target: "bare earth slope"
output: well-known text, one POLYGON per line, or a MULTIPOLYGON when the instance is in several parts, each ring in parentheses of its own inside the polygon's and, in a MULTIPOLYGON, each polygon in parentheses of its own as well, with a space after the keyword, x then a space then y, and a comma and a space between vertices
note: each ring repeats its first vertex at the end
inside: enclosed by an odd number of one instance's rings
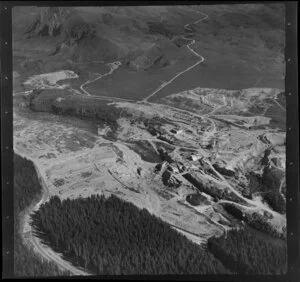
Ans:
MULTIPOLYGON (((207 6, 60 8, 31 9, 16 7, 13 14, 14 46, 14 151, 32 160, 38 169, 47 192, 44 201, 54 194, 63 199, 68 198, 87 197, 93 194, 115 195, 161 218, 189 239, 205 247, 208 238, 221 235, 233 228, 241 228, 246 224, 280 240, 286 238, 285 195, 285 98, 283 82, 284 71, 283 50, 284 45, 283 8, 279 5, 213 5, 207 6)), ((75 274, 84 274, 83 270, 75 269, 46 247, 32 232, 28 239, 45 259, 51 259, 75 274)), ((31 228, 28 216, 26 227, 31 228)))

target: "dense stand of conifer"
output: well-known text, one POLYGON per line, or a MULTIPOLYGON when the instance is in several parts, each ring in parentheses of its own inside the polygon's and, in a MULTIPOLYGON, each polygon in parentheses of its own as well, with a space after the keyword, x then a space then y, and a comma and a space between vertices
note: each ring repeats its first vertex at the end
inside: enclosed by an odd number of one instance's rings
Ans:
POLYGON ((242 274, 285 274, 287 270, 287 247, 284 241, 277 240, 279 243, 274 242, 274 240, 269 240, 253 233, 250 229, 247 228, 242 230, 230 230, 227 234, 217 238, 213 237, 208 240, 208 248, 214 255, 222 261, 224 265, 233 271, 242 274))
POLYGON ((68 272, 62 272, 54 263, 43 260, 35 254, 33 250, 24 245, 23 239, 19 233, 20 225, 20 221, 19 217, 30 204, 41 196, 41 187, 33 163, 30 161, 22 158, 15 154, 14 159, 14 232, 14 275, 17 277, 31 277, 52 276, 56 276, 60 275, 67 276, 68 272))
MULTIPOLYGON (((168 225, 145 210, 140 210, 133 205, 113 196, 107 199, 102 196, 93 196, 86 199, 67 200, 61 201, 58 197, 54 197, 33 215, 34 225, 41 236, 55 250, 63 251, 64 255, 74 263, 88 269, 96 274, 170 274, 225 273, 229 273, 228 268, 233 272, 245 274, 282 274, 286 272, 287 262, 287 249, 285 244, 278 244, 256 235, 248 230, 233 230, 218 238, 210 238, 208 242, 208 252, 189 241, 183 236, 172 229, 168 225)), ((60 271, 54 263, 44 261, 25 245, 18 231, 20 227, 19 216, 32 202, 37 201, 41 193, 41 187, 34 166, 32 162, 15 155, 14 162, 15 227, 15 235, 14 266, 15 276, 23 277, 68 275, 68 273, 60 271)))
POLYGON ((62 252, 66 258, 96 274, 179 274, 228 273, 228 271, 213 255, 174 230, 166 223, 151 214, 146 209, 140 210, 132 204, 111 195, 107 200, 104 196, 94 195, 88 198, 81 198, 73 200, 68 199, 61 201, 59 197, 53 197, 38 210, 33 216, 33 222, 38 234, 55 250, 62 252))

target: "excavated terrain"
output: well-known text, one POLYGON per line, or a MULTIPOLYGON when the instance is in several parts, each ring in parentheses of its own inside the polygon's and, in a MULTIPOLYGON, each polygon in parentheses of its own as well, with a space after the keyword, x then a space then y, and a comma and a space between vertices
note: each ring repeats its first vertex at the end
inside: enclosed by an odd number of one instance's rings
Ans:
MULTIPOLYGON (((240 228, 246 224, 274 237, 286 239, 286 214, 285 153, 286 117, 285 92, 282 80, 284 70, 282 43, 284 31, 277 17, 270 22, 258 21, 258 25, 267 26, 265 35, 258 33, 257 28, 252 26, 253 14, 258 13, 255 6, 245 7, 238 5, 236 9, 222 5, 217 8, 208 5, 194 12, 192 7, 148 7, 132 8, 110 7, 91 10, 90 7, 31 10, 25 18, 20 7, 14 10, 13 115, 14 151, 21 156, 32 160, 37 169, 46 192, 39 205, 56 195, 62 199, 84 197, 96 194, 115 195, 159 217, 192 241, 204 246, 208 238, 221 235, 233 228, 240 228), (207 80, 201 76, 205 71, 211 79, 207 80), (252 42, 252 51, 244 49, 252 42), (277 37, 272 38, 272 31, 278 31, 277 37), (232 80, 221 78, 226 73, 232 80), (129 17, 133 11, 136 21, 129 17), (261 64, 256 61, 263 56, 261 64), (231 49, 230 56, 224 54, 231 49), (273 54, 276 62, 270 60, 273 54)), ((34 236, 30 237, 23 239, 43 256, 44 245, 34 236)), ((32 231, 28 213, 24 218, 24 234, 32 231)), ((262 15, 270 15, 275 7, 263 6, 262 15)))

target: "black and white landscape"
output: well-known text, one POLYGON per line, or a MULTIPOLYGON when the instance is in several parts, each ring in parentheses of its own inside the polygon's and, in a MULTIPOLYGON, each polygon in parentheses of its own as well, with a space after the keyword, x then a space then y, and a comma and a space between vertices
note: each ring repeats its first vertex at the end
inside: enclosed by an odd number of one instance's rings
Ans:
POLYGON ((13 96, 15 227, 15 275, 24 277, 37 276, 160 274, 285 274, 287 262, 286 245, 286 207, 285 161, 286 111, 285 96, 284 19, 285 9, 283 4, 233 4, 227 5, 172 6, 64 7, 13 7, 13 96))

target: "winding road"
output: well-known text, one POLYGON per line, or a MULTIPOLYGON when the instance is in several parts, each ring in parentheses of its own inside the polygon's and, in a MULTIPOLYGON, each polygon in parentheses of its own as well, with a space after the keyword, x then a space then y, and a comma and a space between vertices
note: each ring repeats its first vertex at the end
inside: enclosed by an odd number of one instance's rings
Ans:
MULTIPOLYGON (((177 74, 172 78, 169 81, 165 82, 152 93, 148 96, 142 100, 142 102, 146 102, 157 93, 170 84, 176 79, 185 73, 194 68, 205 60, 203 56, 202 56, 190 47, 196 43, 196 41, 185 37, 186 36, 182 36, 180 37, 186 40, 190 40, 192 41, 190 44, 186 45, 189 50, 195 55, 201 59, 194 64, 181 72, 177 74)), ((208 15, 201 12, 197 11, 199 13, 204 14, 204 17, 194 22, 193 24, 197 24, 202 21, 208 18, 208 15)), ((191 24, 187 24, 184 27, 186 30, 191 31, 193 30, 189 27, 191 24)))
MULTIPOLYGON (((34 250, 47 260, 50 260, 54 262, 62 269, 68 271, 74 275, 91 275, 91 274, 74 266, 70 263, 62 258, 58 253, 56 253, 42 243, 39 238, 34 236, 32 228, 29 221, 27 225, 31 227, 26 232, 26 239, 34 246, 34 250)), ((196 42, 194 39, 190 39, 182 36, 180 37, 186 40, 192 40, 187 46, 189 51, 199 58, 197 62, 184 70, 178 73, 168 81, 159 86, 155 91, 145 98, 135 103, 139 103, 143 102, 155 105, 156 104, 160 105, 162 104, 148 102, 148 100, 185 73, 191 70, 204 61, 206 59, 195 51, 192 47, 196 42)), ((116 101, 136 102, 132 100, 103 96, 92 95, 86 90, 86 86, 106 76, 111 75, 121 64, 120 60, 108 64, 110 69, 107 73, 101 74, 94 79, 88 80, 81 85, 79 90, 89 98, 104 99, 116 101)), ((37 160, 32 160, 36 167, 38 175, 40 176, 41 182, 43 189, 43 197, 28 213, 24 218, 24 221, 29 220, 31 212, 38 210, 41 205, 49 199, 49 193, 46 181, 45 183, 46 176, 39 166, 37 160)), ((224 182, 229 189, 236 195, 243 198, 226 180, 217 172, 209 161, 207 162, 210 167, 224 182)), ((204 117, 191 112, 170 106, 166 106, 169 108, 181 112, 187 113, 200 118, 203 119, 204 117)), ((196 12, 205 15, 199 19, 191 24, 193 24, 197 24, 208 18, 208 15, 198 11, 196 12)), ((245 199, 248 204, 256 204, 254 208, 258 208, 257 202, 245 199)), ((204 118, 212 121, 213 133, 216 130, 214 121, 208 117, 204 118)), ((183 27, 188 31, 192 31, 190 24, 187 24, 183 27)), ((148 140, 155 149, 155 147, 152 140, 148 140)), ((22 156, 29 159, 28 156, 22 156)), ((18 94, 17 92, 12 95, 18 94)), ((160 142, 164 142, 161 139, 160 142)))
POLYGON ((55 252, 49 247, 42 243, 41 239, 34 235, 34 230, 31 224, 31 220, 30 216, 33 212, 37 211, 40 207, 42 205, 49 200, 50 194, 47 186, 51 184, 46 182, 46 176, 44 172, 39 165, 38 160, 30 158, 20 152, 14 148, 15 153, 26 159, 30 160, 34 164, 40 183, 42 187, 42 196, 41 200, 34 205, 31 209, 27 211, 23 218, 23 228, 22 234, 23 232, 24 241, 27 241, 32 246, 34 251, 36 252, 48 261, 52 261, 57 264, 60 269, 64 271, 68 271, 74 275, 82 276, 93 275, 85 271, 76 267, 69 262, 63 259, 61 255, 55 252))
MULTIPOLYGON (((134 102, 134 100, 106 96, 92 95, 87 91, 84 88, 85 86, 94 82, 102 78, 103 77, 110 75, 116 70, 118 69, 121 64, 121 62, 119 61, 114 61, 116 62, 108 63, 108 65, 110 68, 110 69, 107 73, 101 74, 94 79, 90 80, 87 81, 80 86, 80 89, 87 97, 95 99, 102 99, 100 100, 106 99, 108 100, 119 101, 134 102)), ((77 94, 78 94, 76 90, 72 88, 70 89, 77 94)))
MULTIPOLYGON (((190 52, 191 52, 195 55, 200 58, 200 60, 196 62, 196 63, 177 74, 168 81, 164 83, 148 96, 139 102, 148 102, 148 100, 164 88, 170 84, 180 76, 194 68, 205 60, 205 58, 198 53, 193 49, 190 47, 196 43, 196 40, 187 38, 183 35, 180 37, 186 40, 192 40, 190 44, 186 45, 190 52)), ((109 63, 110 69, 111 67, 110 71, 104 74, 100 75, 94 79, 93 80, 89 80, 84 83, 80 86, 81 91, 87 95, 89 97, 91 97, 103 99, 107 99, 115 101, 122 101, 133 102, 133 100, 113 97, 105 96, 100 96, 92 95, 87 91, 84 88, 85 86, 94 82, 106 76, 111 74, 121 65, 121 61, 114 61, 116 62, 109 63)), ((204 15, 205 16, 196 21, 192 23, 193 24, 197 24, 202 21, 208 18, 208 15, 198 11, 196 12, 204 15)), ((191 31, 190 24, 186 24, 184 27, 186 30, 191 31)))
MULTIPOLYGON (((200 58, 200 60, 196 62, 196 63, 177 74, 168 81, 164 83, 148 96, 139 102, 148 102, 148 100, 164 88, 170 84, 180 76, 194 68, 205 60, 205 58, 198 53, 193 49, 190 47, 196 43, 197 42, 193 39, 186 38, 183 34, 181 37, 185 40, 192 40, 190 44, 186 45, 190 52, 191 52, 195 55, 200 58)), ((92 95, 87 91, 84 88, 85 86, 94 82, 106 76, 111 74, 121 65, 121 61, 114 61, 116 62, 109 63, 110 69, 111 67, 110 71, 104 74, 100 75, 94 79, 93 80, 89 80, 84 83, 80 86, 81 91, 87 95, 89 97, 108 99, 115 101, 126 101, 131 102, 134 100, 118 98, 106 96, 100 96, 92 95)), ((198 11, 196 12, 200 13, 204 16, 198 20, 192 23, 193 24, 197 24, 202 21, 208 18, 208 15, 202 12, 198 11)), ((193 31, 190 27, 191 24, 187 24, 183 27, 189 31, 193 31)))
MULTIPOLYGON (((36 168, 38 174, 41 180, 41 184, 43 188, 43 194, 42 198, 24 217, 24 226, 27 226, 28 229, 23 233, 24 237, 28 241, 33 245, 35 251, 48 261, 50 260, 54 262, 63 270, 68 271, 74 275, 91 275, 91 274, 74 266, 70 263, 62 258, 58 253, 56 253, 49 247, 44 245, 38 237, 34 236, 32 227, 30 223, 30 214, 35 211, 39 209, 42 204, 46 202, 49 198, 49 192, 45 181, 46 177, 39 167, 37 160, 33 160, 26 156, 22 156, 31 160, 34 164, 36 168), (25 220, 27 222, 25 225, 25 220)), ((128 99, 117 98, 105 96, 100 96, 92 95, 84 88, 88 85, 106 76, 110 75, 121 65, 121 61, 116 61, 108 64, 110 69, 107 73, 101 74, 94 79, 85 81, 80 87, 80 89, 88 98, 106 99, 114 101, 120 101, 135 102, 128 99)), ((195 67, 204 61, 204 58, 190 47, 195 44, 196 41, 182 36, 183 39, 192 41, 186 47, 194 54, 201 59, 191 66, 181 72, 177 74, 171 79, 163 84, 146 98, 141 101, 146 102, 153 96, 161 90, 170 84, 177 78, 195 67)), ((208 18, 208 15, 207 15, 198 11, 197 12, 205 15, 201 18, 192 24, 196 24, 208 18)), ((186 30, 191 31, 190 24, 186 24, 184 27, 186 30)), ((72 89, 74 94, 80 95, 78 90, 72 89)), ((187 112, 188 111, 180 110, 183 112, 187 112)), ((22 155, 18 152, 15 153, 22 155)), ((18 93, 13 93, 14 95, 18 93)))

